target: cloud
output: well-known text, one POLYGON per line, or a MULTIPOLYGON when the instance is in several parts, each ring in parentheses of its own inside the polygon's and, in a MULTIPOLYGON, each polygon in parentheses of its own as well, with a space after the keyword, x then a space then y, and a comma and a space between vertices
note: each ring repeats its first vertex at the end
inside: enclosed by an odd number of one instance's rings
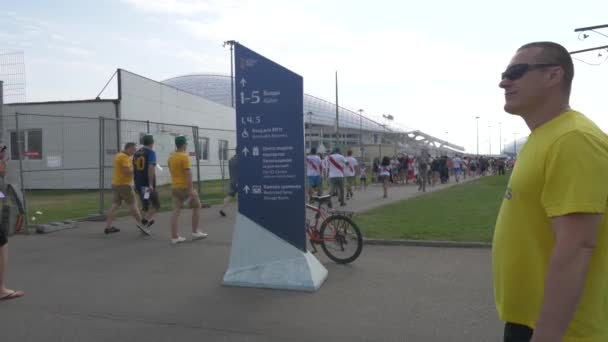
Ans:
POLYGON ((70 54, 82 57, 87 57, 91 55, 91 51, 87 49, 79 47, 71 46, 67 46, 69 47, 63 47, 62 50, 70 54))
POLYGON ((237 1, 225 0, 220 1, 212 0, 203 1, 197 0, 122 0, 138 10, 149 13, 171 14, 172 15, 191 16, 203 13, 210 14, 215 14, 219 13, 224 9, 231 7, 237 1))
POLYGON ((334 72, 338 69, 340 86, 340 104, 366 109, 367 115, 377 117, 389 113, 395 116, 397 125, 424 129, 441 138, 449 128, 457 136, 456 131, 463 131, 474 124, 474 114, 471 110, 487 115, 501 111, 495 101, 501 101, 500 92, 497 87, 499 71, 504 67, 503 62, 510 51, 468 46, 400 28, 370 28, 363 33, 344 26, 322 21, 307 8, 299 8, 295 5, 276 2, 271 5, 266 1, 265 6, 255 7, 243 6, 212 19, 199 20, 192 18, 183 18, 176 21, 179 27, 196 39, 218 43, 223 40, 234 39, 268 56, 272 59, 304 76, 306 92, 333 100, 334 88, 334 72), (480 85, 486 89, 480 93, 480 85))

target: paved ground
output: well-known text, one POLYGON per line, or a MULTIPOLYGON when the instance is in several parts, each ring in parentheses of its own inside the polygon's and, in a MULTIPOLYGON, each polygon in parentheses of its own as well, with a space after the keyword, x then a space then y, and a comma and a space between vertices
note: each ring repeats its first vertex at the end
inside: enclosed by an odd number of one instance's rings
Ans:
MULTIPOLYGON (((319 256, 329 271, 329 279, 317 293, 307 293, 224 287, 220 283, 228 261, 233 222, 233 217, 220 218, 214 209, 204 209, 203 220, 210 237, 206 240, 170 246, 168 234, 168 214, 162 214, 154 228, 154 237, 142 238, 127 218, 118 221, 124 232, 109 236, 102 235, 103 223, 83 223, 78 229, 37 236, 19 236, 11 239, 10 285, 26 291, 26 298, 0 303, 0 341, 255 341, 499 341, 502 327, 497 319, 493 303, 489 249, 454 249, 366 246, 360 259, 350 266, 337 265, 319 256)), ((184 217, 183 233, 190 220, 184 217)))

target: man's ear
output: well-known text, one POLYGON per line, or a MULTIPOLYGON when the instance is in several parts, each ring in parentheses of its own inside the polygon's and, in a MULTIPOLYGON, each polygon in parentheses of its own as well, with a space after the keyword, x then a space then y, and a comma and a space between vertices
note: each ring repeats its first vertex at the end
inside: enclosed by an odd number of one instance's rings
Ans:
POLYGON ((549 87, 552 87, 558 85, 563 80, 564 76, 564 72, 563 68, 559 67, 552 67, 547 70, 547 71, 545 75, 546 77, 545 78, 549 87))

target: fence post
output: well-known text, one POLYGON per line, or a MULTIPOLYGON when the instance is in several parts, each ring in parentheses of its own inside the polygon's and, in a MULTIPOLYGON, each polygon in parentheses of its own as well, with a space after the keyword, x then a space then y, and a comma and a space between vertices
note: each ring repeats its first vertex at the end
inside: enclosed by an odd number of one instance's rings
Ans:
POLYGON ((100 116, 99 119, 99 192, 100 190, 99 199, 99 214, 103 216, 104 206, 104 196, 105 186, 104 182, 105 178, 104 171, 105 158, 104 149, 104 137, 105 133, 103 116, 100 116))
POLYGON ((201 184, 200 165, 200 154, 199 156, 200 150, 199 141, 198 136, 199 138, 198 130, 199 130, 198 126, 192 126, 193 136, 193 141, 195 149, 196 164, 197 174, 197 191, 199 195, 199 197, 202 195, 201 190, 201 184))
POLYGON ((148 120, 146 121, 147 127, 147 134, 150 134, 150 121, 148 120))
POLYGON ((15 126, 17 138, 18 151, 19 159, 19 178, 20 188, 23 195, 24 219, 24 226, 26 234, 29 234, 28 221, 28 215, 27 196, 25 190, 24 182, 23 163, 23 151, 22 146, 23 142, 21 136, 21 132, 19 126, 19 117, 20 113, 16 112, 15 115, 15 126))

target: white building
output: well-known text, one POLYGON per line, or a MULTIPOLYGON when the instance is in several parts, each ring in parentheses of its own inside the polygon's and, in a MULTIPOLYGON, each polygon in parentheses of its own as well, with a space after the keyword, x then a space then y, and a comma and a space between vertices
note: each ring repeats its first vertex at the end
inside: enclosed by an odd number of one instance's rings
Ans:
MULTIPOLYGON (((195 166, 198 152, 201 180, 221 179, 227 161, 236 142, 234 110, 192 94, 121 69, 117 70, 117 99, 5 104, 2 108, 2 123, 0 130, 10 153, 9 167, 13 170, 19 170, 19 140, 24 157, 22 161, 25 189, 95 189, 101 187, 100 172, 104 173, 103 182, 106 188, 111 184, 113 156, 127 142, 138 142, 141 136, 148 133, 152 134, 156 140, 155 148, 160 165, 165 167, 169 155, 174 149, 174 138, 178 135, 186 135, 190 143, 188 149, 195 166), (16 135, 18 123, 21 136, 16 135), (196 139, 197 144, 191 143, 196 139)), ((162 172, 157 179, 161 185, 169 181, 169 172, 162 172)), ((9 172, 8 182, 18 183, 19 172, 9 172)), ((197 175, 193 167, 195 179, 197 175)))

